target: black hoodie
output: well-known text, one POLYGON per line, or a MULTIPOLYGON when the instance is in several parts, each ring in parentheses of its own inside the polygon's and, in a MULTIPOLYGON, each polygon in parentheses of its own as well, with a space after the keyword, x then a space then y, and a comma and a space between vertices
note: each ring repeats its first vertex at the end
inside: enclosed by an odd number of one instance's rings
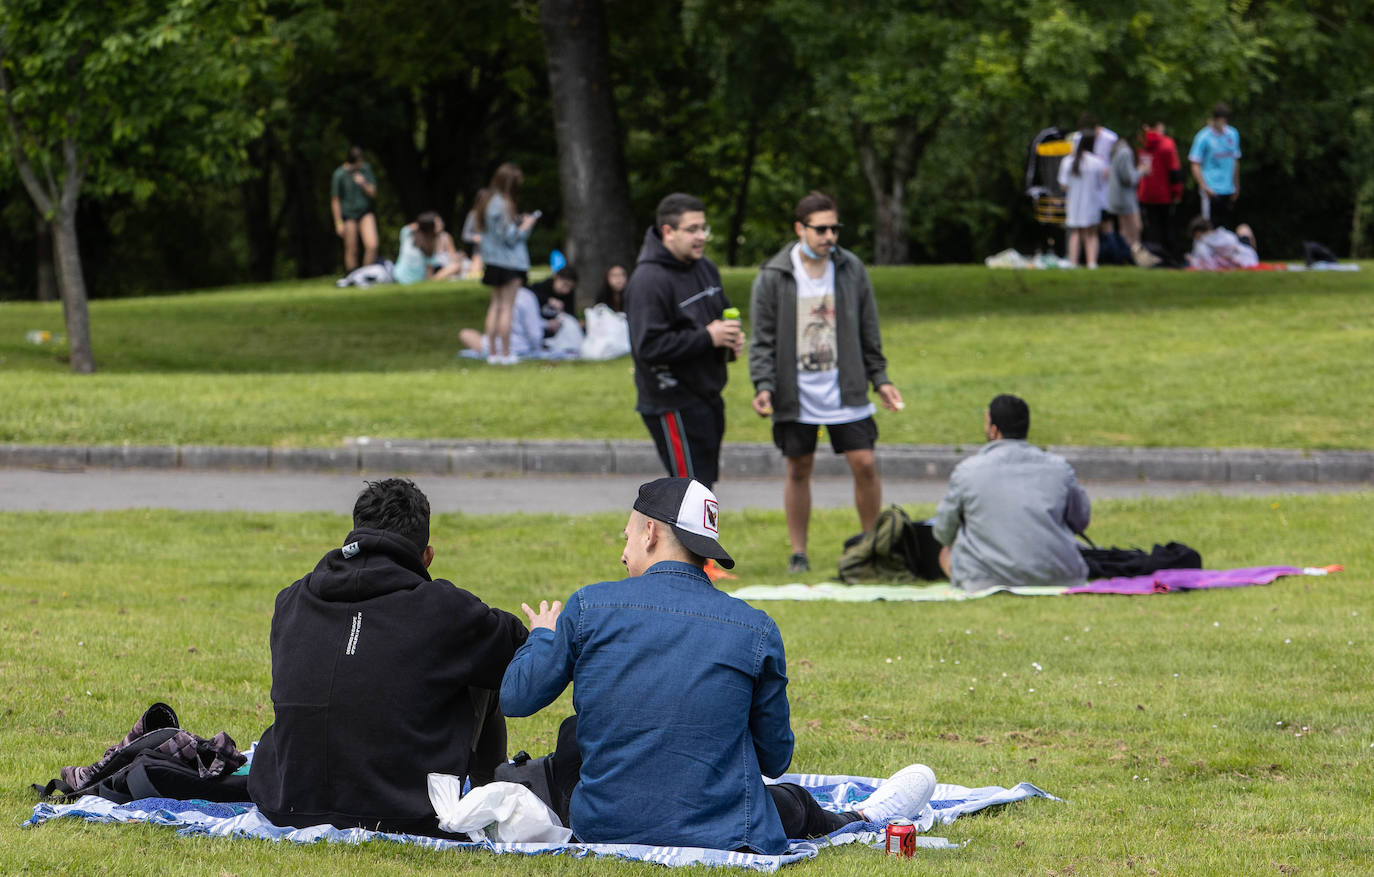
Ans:
POLYGON ((440 834, 427 791, 427 773, 467 774, 474 720, 468 686, 499 690, 507 664, 529 633, 512 614, 494 609, 448 581, 431 579, 414 544, 393 532, 362 528, 350 532, 343 547, 329 552, 311 573, 278 594, 271 626, 273 724, 261 736, 249 774, 249 793, 265 817, 278 825, 302 827, 319 824, 425 834, 440 834))
POLYGON ((707 258, 686 262, 675 257, 665 246, 657 229, 649 228, 625 293, 638 395, 636 410, 644 414, 661 414, 697 400, 717 404, 727 380, 727 362, 735 357, 732 351, 714 346, 705 325, 720 318, 730 303, 724 293, 719 272, 707 258))

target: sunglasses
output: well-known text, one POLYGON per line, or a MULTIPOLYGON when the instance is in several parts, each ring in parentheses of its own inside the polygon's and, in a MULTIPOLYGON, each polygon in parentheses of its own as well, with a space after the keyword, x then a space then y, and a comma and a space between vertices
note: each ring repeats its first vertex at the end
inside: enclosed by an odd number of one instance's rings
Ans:
POLYGON ((834 233, 837 237, 843 226, 842 222, 828 225, 817 225, 805 224, 805 227, 810 229, 822 235, 834 233))

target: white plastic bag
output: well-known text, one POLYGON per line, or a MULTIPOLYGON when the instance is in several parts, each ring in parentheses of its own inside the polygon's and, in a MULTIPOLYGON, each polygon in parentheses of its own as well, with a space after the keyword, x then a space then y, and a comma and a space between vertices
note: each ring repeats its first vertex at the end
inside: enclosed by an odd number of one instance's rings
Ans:
POLYGON ((627 315, 615 311, 605 304, 597 304, 585 312, 586 336, 582 343, 580 354, 582 359, 605 360, 627 355, 631 352, 631 347, 627 315))
POLYGON ((559 326, 555 335, 545 340, 544 345, 549 350, 562 353, 578 353, 585 339, 584 334, 576 319, 571 314, 559 314, 559 326))
POLYGON ((429 797, 439 820, 439 828, 445 831, 467 833, 476 840, 489 840, 499 843, 565 843, 571 836, 571 830, 562 826, 556 814, 525 786, 507 782, 495 782, 471 789, 465 797, 461 794, 463 778, 431 772, 428 776, 429 797))

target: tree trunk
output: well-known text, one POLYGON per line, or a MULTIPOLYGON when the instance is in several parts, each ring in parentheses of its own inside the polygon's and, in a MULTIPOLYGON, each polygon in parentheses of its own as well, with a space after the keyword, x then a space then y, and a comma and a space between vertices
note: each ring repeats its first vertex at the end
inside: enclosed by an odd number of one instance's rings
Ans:
POLYGON ((743 224, 747 213, 747 205, 753 167, 756 159, 759 134, 759 114, 751 113, 749 119, 749 125, 746 137, 746 151, 742 166, 742 172, 733 213, 730 222, 726 261, 729 266, 736 266, 738 259, 738 253, 743 224))
POLYGON ((35 219, 36 241, 36 290, 38 302, 51 302, 58 300, 58 290, 53 257, 53 244, 50 223, 40 215, 35 219))
POLYGON ((593 303, 608 268, 617 263, 631 269, 636 238, 625 161, 609 70, 609 48, 605 15, 602 0, 543 0, 540 5, 540 21, 546 53, 557 141, 568 259, 578 272, 577 306, 586 307, 593 303))
POLYGON ((76 228, 75 204, 68 205, 63 198, 52 224, 56 271, 62 295, 66 332, 68 339, 71 371, 81 374, 94 374, 95 366, 91 345, 87 295, 82 268, 76 228))
POLYGON ((943 120, 941 116, 922 128, 913 117, 899 120, 892 124, 890 154, 881 156, 874 129, 865 123, 855 121, 852 126, 853 137, 861 168, 869 184, 874 200, 874 264, 905 264, 909 258, 909 241, 906 198, 908 185, 914 179, 924 152, 938 131, 943 120))

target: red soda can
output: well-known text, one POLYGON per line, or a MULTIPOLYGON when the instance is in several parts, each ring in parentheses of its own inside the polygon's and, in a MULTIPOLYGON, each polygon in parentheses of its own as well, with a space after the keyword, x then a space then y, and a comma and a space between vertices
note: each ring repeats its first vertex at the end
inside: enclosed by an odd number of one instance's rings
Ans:
POLYGON ((914 825, 910 820, 900 819, 891 822, 887 825, 885 835, 886 855, 891 856, 898 856, 910 858, 914 856, 916 847, 916 830, 914 825))

